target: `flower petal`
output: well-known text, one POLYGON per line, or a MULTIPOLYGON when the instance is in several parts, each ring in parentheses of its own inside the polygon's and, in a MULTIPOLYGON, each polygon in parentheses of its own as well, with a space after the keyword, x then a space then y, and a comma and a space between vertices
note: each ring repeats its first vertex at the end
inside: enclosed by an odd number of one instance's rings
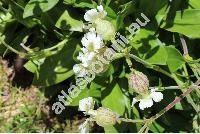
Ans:
POLYGON ((90 22, 94 22, 98 16, 98 11, 96 9, 92 9, 88 11, 87 11, 84 16, 84 18, 85 20, 90 22))
POLYGON ((89 123, 89 119, 86 119, 85 122, 82 123, 79 127, 80 133, 89 133, 89 126, 90 128, 89 123))
POLYGON ((155 102, 160 102, 163 98, 163 94, 160 92, 152 92, 150 95, 155 102))
POLYGON ((97 7, 97 8, 99 12, 103 12, 104 10, 102 5, 98 6, 97 7))
POLYGON ((140 109, 143 110, 146 108, 151 107, 153 104, 153 100, 150 98, 144 98, 146 99, 141 99, 139 105, 140 109))
POLYGON ((88 112, 90 110, 94 109, 94 105, 95 103, 92 97, 87 97, 89 98, 85 98, 79 101, 79 110, 82 111, 88 112))
POLYGON ((133 108, 134 104, 138 102, 138 100, 134 98, 133 98, 132 102, 132 106, 133 108))
POLYGON ((157 91, 159 89, 156 87, 151 89, 151 93, 157 91))

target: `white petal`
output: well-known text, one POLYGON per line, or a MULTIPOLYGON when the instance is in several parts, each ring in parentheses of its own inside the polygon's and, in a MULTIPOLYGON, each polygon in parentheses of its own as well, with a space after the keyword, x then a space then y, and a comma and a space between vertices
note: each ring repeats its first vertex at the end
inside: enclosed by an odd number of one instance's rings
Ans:
POLYGON ((79 110, 82 111, 88 112, 90 110, 94 109, 94 105, 95 103, 92 97, 87 97, 89 98, 85 98, 79 101, 79 110))
POLYGON ((94 52, 90 52, 89 54, 88 52, 87 58, 88 56, 88 60, 92 60, 94 58, 95 54, 94 52))
POLYGON ((73 70, 74 72, 77 76, 78 77, 83 77, 87 75, 88 73, 88 71, 84 68, 82 64, 77 64, 73 66, 73 70))
POLYGON ((88 73, 88 71, 82 66, 84 65, 81 65, 82 67, 80 71, 77 75, 79 77, 85 77, 88 73))
POLYGON ((91 31, 85 34, 81 41, 83 45, 87 50, 88 48, 88 52, 98 52, 98 50, 104 46, 103 43, 103 38, 99 35, 96 34, 96 32, 92 31, 92 28, 91 31))
POLYGON ((163 98, 163 94, 160 92, 152 92, 150 95, 155 102, 160 102, 163 98))
POLYGON ((139 105, 140 109, 143 110, 146 108, 148 108, 152 106, 153 104, 153 100, 151 98, 147 98, 145 99, 141 99, 139 105))
POLYGON ((98 6, 97 7, 97 8, 99 12, 103 12, 103 10, 104 10, 102 5, 98 6))
POLYGON ((138 100, 134 98, 133 98, 132 102, 132 106, 133 108, 134 104, 138 102, 138 100))
POLYGON ((93 22, 97 19, 98 15, 98 13, 96 9, 92 9, 88 11, 87 11, 84 16, 84 18, 86 21, 93 22))
POLYGON ((93 52, 87 52, 86 54, 85 52, 81 59, 82 63, 84 67, 87 67, 91 65, 93 61, 93 57, 94 58, 96 54, 93 52))
POLYGON ((158 88, 154 87, 156 88, 152 88, 151 91, 152 92, 154 92, 158 90, 158 88))
POLYGON ((89 42, 87 38, 84 36, 81 41, 82 45, 85 47, 87 47, 88 42, 89 42))
POLYGON ((79 127, 80 133, 89 133, 89 119, 86 119, 85 122, 82 123, 79 127))
POLYGON ((88 53, 88 50, 84 47, 82 48, 81 49, 83 53, 88 53))
POLYGON ((79 65, 77 64, 76 63, 73 67, 74 74, 75 73, 79 73, 81 69, 79 65))
POLYGON ((83 61, 84 59, 84 54, 81 52, 79 52, 79 55, 77 57, 78 60, 83 61))
POLYGON ((96 33, 95 28, 90 28, 89 31, 92 32, 96 33))

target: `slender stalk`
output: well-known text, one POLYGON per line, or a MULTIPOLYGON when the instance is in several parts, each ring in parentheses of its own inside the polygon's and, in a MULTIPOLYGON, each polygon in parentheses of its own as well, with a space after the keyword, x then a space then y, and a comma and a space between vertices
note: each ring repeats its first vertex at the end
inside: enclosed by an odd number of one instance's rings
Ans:
POLYGON ((128 119, 124 118, 120 118, 117 120, 125 122, 138 123, 145 123, 146 121, 147 120, 137 119, 128 119))
POLYGON ((146 124, 140 129, 138 133, 143 133, 148 126, 148 123, 144 123, 146 124))
POLYGON ((200 57, 199 59, 190 61, 186 61, 190 64, 192 64, 199 63, 200 61, 200 57))
MULTIPOLYGON (((174 79, 180 88, 182 92, 185 92, 186 88, 189 88, 187 87, 189 86, 185 87, 186 86, 184 82, 174 74, 172 74, 174 78, 174 79)), ((192 106, 194 108, 197 113, 198 111, 198 107, 194 102, 190 94, 189 93, 186 97, 187 100, 192 106)))
POLYGON ((149 126, 147 126, 145 132, 146 133, 148 133, 149 130, 149 126))
POLYGON ((149 87, 149 89, 153 89, 157 88, 162 90, 169 89, 180 89, 180 87, 178 86, 171 86, 167 87, 149 87))
POLYGON ((26 54, 18 51, 18 50, 15 49, 10 46, 6 43, 4 41, 1 36, 0 38, 0 42, 6 47, 13 52, 17 54, 22 57, 24 57, 26 54))

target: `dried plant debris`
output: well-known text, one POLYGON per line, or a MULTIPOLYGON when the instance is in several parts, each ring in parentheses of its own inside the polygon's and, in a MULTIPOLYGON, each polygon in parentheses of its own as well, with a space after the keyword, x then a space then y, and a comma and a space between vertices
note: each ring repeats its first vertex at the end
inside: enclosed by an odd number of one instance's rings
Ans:
POLYGON ((56 117, 51 114, 50 106, 46 104, 50 101, 47 99, 39 89, 33 86, 30 87, 25 89, 12 86, 11 82, 9 78, 12 72, 12 69, 7 67, 7 61, 0 59, 0 114, 0 132, 64 132, 78 132, 78 125, 80 124, 81 120, 76 116, 74 116, 72 120, 67 120, 66 123, 60 123, 56 117))

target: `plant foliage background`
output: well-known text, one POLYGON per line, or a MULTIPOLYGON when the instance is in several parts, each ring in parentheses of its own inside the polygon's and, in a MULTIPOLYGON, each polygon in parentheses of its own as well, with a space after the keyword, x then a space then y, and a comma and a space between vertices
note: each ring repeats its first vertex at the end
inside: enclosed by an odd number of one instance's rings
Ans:
MULTIPOLYGON (((16 59, 14 53, 20 56, 23 61, 23 65, 25 69, 31 72, 32 76, 30 81, 32 85, 39 87, 41 92, 50 99, 51 104, 57 100, 57 96, 61 90, 67 91, 70 86, 75 83, 75 76, 72 69, 74 64, 78 62, 76 58, 81 46, 81 38, 83 35, 82 25, 85 23, 83 18, 85 11, 94 8, 101 3, 104 7, 108 14, 106 19, 110 21, 121 34, 128 37, 130 36, 127 30, 128 26, 136 20, 142 12, 151 20, 147 26, 141 28, 137 34, 132 36, 128 47, 131 47, 131 53, 143 60, 154 66, 155 65, 170 73, 174 77, 170 77, 138 62, 139 61, 132 60, 134 68, 146 74, 149 78, 151 87, 166 87, 179 85, 181 89, 159 88, 164 95, 164 99, 150 108, 145 110, 140 110, 136 104, 132 109, 131 104, 134 95, 129 91, 128 82, 125 76, 130 72, 127 64, 125 58, 118 59, 112 62, 106 72, 97 76, 81 93, 70 105, 61 116, 64 122, 68 112, 78 111, 77 105, 80 99, 90 96, 95 98, 97 105, 107 107, 118 113, 121 116, 133 119, 139 119, 148 118, 154 115, 164 108, 191 85, 191 84, 200 79, 200 67, 198 58, 200 58, 200 5, 199 0, 173 0, 171 1, 165 0, 104 0, 100 1, 84 0, 0 0, 0 53, 2 57, 11 57, 11 59, 16 59), (185 39, 188 49, 188 55, 183 55, 184 53, 180 37, 185 39)), ((200 114, 199 103, 199 89, 195 90, 169 111, 152 123, 149 127, 149 132, 200 132, 199 127, 200 114)), ((99 126, 94 126, 94 132, 137 132, 141 129, 141 124, 122 123, 113 127, 97 129, 99 126)), ((17 61, 10 61, 11 67, 17 61)), ((21 86, 19 81, 16 85, 21 86)), ((15 75, 25 75, 19 73, 15 75)))

